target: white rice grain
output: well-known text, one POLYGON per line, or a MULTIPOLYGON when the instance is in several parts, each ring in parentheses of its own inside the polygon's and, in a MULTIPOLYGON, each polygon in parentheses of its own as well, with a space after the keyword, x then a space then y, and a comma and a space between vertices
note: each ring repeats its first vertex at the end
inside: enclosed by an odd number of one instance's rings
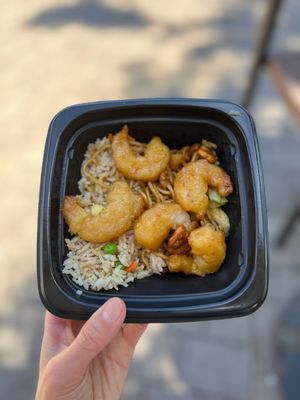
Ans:
MULTIPOLYGON (((104 245, 96 245, 82 240, 79 236, 75 236, 71 239, 66 239, 65 241, 69 251, 63 265, 63 273, 69 275, 75 283, 87 290, 91 289, 97 291, 114 289, 118 290, 118 286, 122 286, 126 287, 136 279, 142 279, 155 274, 161 274, 166 266, 165 261, 150 251, 146 251, 149 262, 149 267, 146 267, 141 260, 140 255, 142 248, 135 244, 133 231, 129 231, 115 241, 118 247, 118 255, 105 254, 102 249, 104 245), (130 273, 125 270, 115 266, 118 260, 126 267, 134 260, 138 261, 138 268, 130 273)), ((87 176, 83 176, 78 183, 80 193, 79 198, 82 205, 88 210, 95 204, 106 205, 106 190, 100 185, 92 181, 87 176)), ((89 166, 89 174, 93 176, 96 180, 105 178, 105 182, 112 184, 116 179, 116 168, 113 162, 111 152, 109 148, 96 156, 97 164, 93 163, 89 166)), ((89 144, 85 157, 84 162, 102 146, 109 143, 106 137, 102 139, 97 139, 95 143, 89 144)), ((132 186, 132 190, 139 190, 140 186, 138 182, 134 182, 132 186)))

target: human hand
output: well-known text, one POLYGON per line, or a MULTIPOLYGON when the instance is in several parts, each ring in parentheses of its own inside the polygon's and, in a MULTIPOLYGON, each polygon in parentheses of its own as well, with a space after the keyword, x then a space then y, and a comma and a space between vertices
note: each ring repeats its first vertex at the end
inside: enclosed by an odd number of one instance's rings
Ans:
POLYGON ((44 334, 41 351, 39 380, 35 400, 101 400, 114 400, 120 398, 126 379, 128 371, 132 358, 135 346, 145 329, 147 325, 135 324, 122 325, 126 314, 126 307, 123 301, 118 298, 112 298, 94 313, 87 322, 66 320, 54 316, 46 311, 44 334))

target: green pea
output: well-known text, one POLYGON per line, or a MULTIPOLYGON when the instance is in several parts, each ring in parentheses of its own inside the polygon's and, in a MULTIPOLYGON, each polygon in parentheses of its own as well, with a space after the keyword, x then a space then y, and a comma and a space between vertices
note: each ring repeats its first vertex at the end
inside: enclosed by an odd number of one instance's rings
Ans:
POLYGON ((118 250, 118 248, 116 244, 114 243, 107 243, 103 248, 103 250, 105 254, 109 254, 113 255, 117 254, 118 250))

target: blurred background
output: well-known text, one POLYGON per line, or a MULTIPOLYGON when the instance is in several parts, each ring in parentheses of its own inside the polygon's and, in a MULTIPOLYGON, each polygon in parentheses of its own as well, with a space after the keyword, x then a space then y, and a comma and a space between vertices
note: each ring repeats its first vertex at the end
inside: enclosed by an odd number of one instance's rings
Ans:
MULTIPOLYGON (((175 0, 150 1, 140 0, 27 0, 25 4, 13 0, 1 3, 0 74, 0 150, 1 170, 0 174, 1 196, 0 264, 2 278, 0 282, 0 387, 1 399, 33 399, 37 377, 37 371, 44 312, 37 293, 36 274, 36 231, 39 182, 44 144, 49 122, 60 109, 75 103, 111 99, 163 96, 221 98, 240 103, 245 95, 261 31, 279 2, 263 0, 246 1, 230 0, 219 1, 175 0)), ((290 70, 286 76, 277 64, 268 63, 261 68, 249 108, 256 122, 264 170, 268 209, 270 241, 270 287, 267 299, 261 309, 251 316, 237 319, 186 324, 152 324, 138 346, 123 398, 128 399, 244 400, 253 399, 271 400, 300 399, 300 224, 296 225, 283 245, 279 248, 276 243, 291 213, 299 202, 300 126, 297 122, 297 98, 299 107, 300 90, 296 83, 300 63, 289 57, 284 62, 290 70)), ((268 41, 268 55, 300 52, 300 3, 296 0, 282 1, 276 24, 270 20, 273 29, 272 40, 268 41)))

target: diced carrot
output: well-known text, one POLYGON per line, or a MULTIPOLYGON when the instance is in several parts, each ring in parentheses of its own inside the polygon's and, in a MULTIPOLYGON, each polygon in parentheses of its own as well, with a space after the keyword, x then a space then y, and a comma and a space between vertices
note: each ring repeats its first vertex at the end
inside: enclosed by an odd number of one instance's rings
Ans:
POLYGON ((127 272, 132 272, 137 268, 138 264, 136 260, 133 260, 125 270, 127 272))
POLYGON ((113 138, 113 134, 111 132, 110 134, 109 132, 108 137, 109 142, 112 142, 113 138))

